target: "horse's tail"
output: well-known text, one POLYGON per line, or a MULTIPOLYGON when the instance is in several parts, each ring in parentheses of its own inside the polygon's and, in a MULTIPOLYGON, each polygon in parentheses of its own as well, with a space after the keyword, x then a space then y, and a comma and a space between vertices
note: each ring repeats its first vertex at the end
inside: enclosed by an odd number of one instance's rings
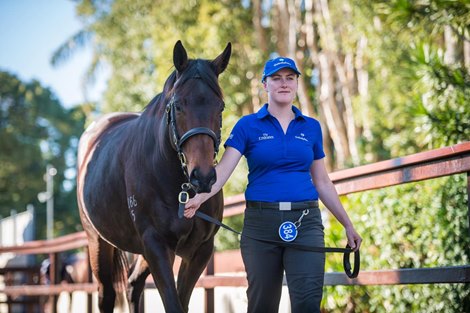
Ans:
POLYGON ((113 286, 116 293, 115 308, 119 312, 128 312, 125 309, 127 302, 127 277, 129 269, 129 263, 127 258, 125 252, 119 249, 115 248, 115 252, 113 258, 113 286))
POLYGON ((113 259, 113 278, 114 289, 118 292, 122 292, 126 290, 127 286, 127 281, 129 266, 128 260, 125 254, 122 250, 116 248, 113 259))

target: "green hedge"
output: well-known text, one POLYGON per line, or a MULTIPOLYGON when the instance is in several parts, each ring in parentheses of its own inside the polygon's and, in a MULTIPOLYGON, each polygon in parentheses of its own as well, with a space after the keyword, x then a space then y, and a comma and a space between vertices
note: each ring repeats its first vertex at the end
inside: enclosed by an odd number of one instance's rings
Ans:
MULTIPOLYGON (((443 266, 453 266, 469 264, 470 254, 470 235, 468 213, 467 176, 463 174, 350 195, 341 199, 354 223, 364 240, 361 250, 361 269, 366 270, 409 268, 425 268, 443 266)), ((325 287, 323 305, 324 312, 470 312, 470 288, 464 284, 427 284, 422 285, 372 286, 361 287, 357 286, 345 286, 325 287)), ((332 218, 326 224, 326 245, 341 246, 345 244, 343 228, 332 218)), ((328 255, 326 271, 342 271, 342 260, 340 255, 328 255)))

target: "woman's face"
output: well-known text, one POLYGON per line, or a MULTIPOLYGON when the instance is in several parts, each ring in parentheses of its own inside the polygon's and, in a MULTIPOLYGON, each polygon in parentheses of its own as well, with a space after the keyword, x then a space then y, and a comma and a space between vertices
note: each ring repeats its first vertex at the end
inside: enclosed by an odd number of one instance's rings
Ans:
POLYGON ((268 95, 268 103, 272 104, 287 105, 291 105, 295 98, 297 90, 298 84, 298 75, 292 70, 288 68, 285 68, 280 70, 274 74, 266 78, 265 82, 263 84, 264 88, 268 95))

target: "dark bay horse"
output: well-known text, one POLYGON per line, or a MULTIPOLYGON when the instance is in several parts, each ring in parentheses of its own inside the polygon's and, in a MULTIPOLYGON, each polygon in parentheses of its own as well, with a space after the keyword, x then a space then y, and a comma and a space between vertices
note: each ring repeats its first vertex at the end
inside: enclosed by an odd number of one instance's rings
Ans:
MULTIPOLYGON (((214 161, 220 142, 221 117, 224 106, 222 92, 217 78, 227 67, 231 53, 230 42, 220 55, 213 60, 189 59, 183 46, 179 40, 175 45, 173 55, 175 70, 168 78, 161 93, 154 97, 141 114, 133 113, 114 113, 106 115, 90 126, 80 138, 78 162, 77 191, 81 220, 89 241, 90 264, 99 286, 99 305, 101 312, 112 312, 117 294, 127 282, 129 303, 131 312, 138 312, 140 297, 145 284, 145 278, 151 273, 160 293, 166 312, 187 312, 191 292, 213 253, 213 238, 219 228, 200 219, 178 218, 179 203, 184 203, 186 192, 209 192, 216 179, 214 161), (176 286, 172 269, 176 254, 182 258, 176 286), (140 255, 129 270, 124 251, 140 255)), ((200 210, 217 219, 222 220, 223 198, 221 191, 205 203, 200 210)))

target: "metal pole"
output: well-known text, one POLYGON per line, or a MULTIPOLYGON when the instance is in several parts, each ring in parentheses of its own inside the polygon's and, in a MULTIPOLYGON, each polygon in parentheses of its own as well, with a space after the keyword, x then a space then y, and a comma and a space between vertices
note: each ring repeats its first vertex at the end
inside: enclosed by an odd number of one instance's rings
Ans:
POLYGON ((18 230, 17 229, 18 220, 17 222, 17 211, 13 209, 14 210, 10 210, 10 215, 13 225, 13 245, 17 245, 18 243, 17 236, 18 238, 17 234, 18 230))
POLYGON ((2 229, 4 221, 3 220, 3 216, 0 215, 0 245, 4 246, 2 245, 4 245, 3 238, 3 227, 2 229))
POLYGON ((44 178, 46 182, 46 191, 38 193, 38 200, 42 203, 46 202, 46 208, 47 208, 46 212, 47 238, 48 240, 53 238, 53 224, 54 216, 53 181, 53 176, 57 175, 57 170, 52 165, 48 164, 46 169, 46 173, 44 178))
POLYGON ((53 230, 54 210, 53 187, 53 177, 56 173, 56 169, 50 165, 48 163, 46 173, 47 180, 46 182, 47 188, 47 196, 48 194, 47 201, 47 239, 49 240, 53 238, 53 230))

